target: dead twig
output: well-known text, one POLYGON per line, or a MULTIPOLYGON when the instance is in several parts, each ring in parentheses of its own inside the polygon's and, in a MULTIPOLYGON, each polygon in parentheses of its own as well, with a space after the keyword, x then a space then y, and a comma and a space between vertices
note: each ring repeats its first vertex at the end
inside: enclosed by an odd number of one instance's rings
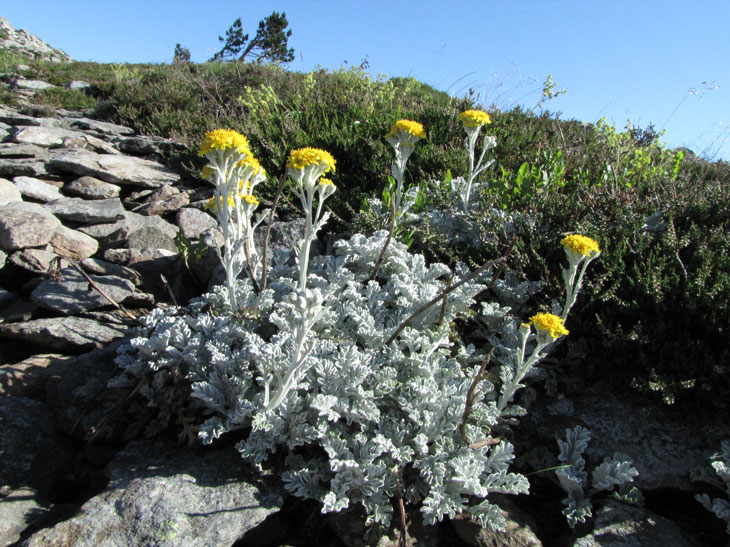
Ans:
POLYGON ((467 392, 464 411, 461 423, 459 427, 459 431, 465 443, 468 445, 470 444, 466 430, 468 417, 471 413, 475 398, 475 392, 478 385, 486 376, 486 370, 496 348, 492 347, 492 348, 482 362, 480 367, 467 392))
POLYGON ((395 467, 393 472, 395 477, 396 487, 396 491, 401 523, 401 532, 399 542, 399 547, 407 547, 408 534, 407 529, 406 516, 403 498, 403 494, 401 482, 399 478, 398 467, 395 467))
MULTIPOLYGON (((114 306, 131 319, 141 324, 145 324, 140 319, 136 317, 105 293, 91 278, 88 274, 81 269, 76 261, 71 259, 67 259, 72 266, 82 275, 97 292, 114 306)), ((61 257, 54 258, 49 267, 50 272, 57 261, 60 263, 61 257)))
POLYGON ((395 231, 396 223, 396 215, 397 213, 394 198, 391 197, 391 209, 392 217, 389 232, 384 245, 378 258, 374 266, 371 274, 367 281, 368 282, 374 280, 378 270, 382 263, 384 259, 386 251, 393 237, 395 231))
POLYGON ((426 311, 436 303, 444 298, 453 291, 476 278, 489 268, 506 260, 507 255, 496 259, 488 261, 472 273, 454 285, 447 288, 427 303, 417 310, 398 327, 385 343, 387 345, 394 341, 396 337, 420 315, 426 311))
POLYGON ((179 307, 178 303, 174 294, 167 280, 163 274, 159 274, 164 287, 168 293, 174 306, 179 307))

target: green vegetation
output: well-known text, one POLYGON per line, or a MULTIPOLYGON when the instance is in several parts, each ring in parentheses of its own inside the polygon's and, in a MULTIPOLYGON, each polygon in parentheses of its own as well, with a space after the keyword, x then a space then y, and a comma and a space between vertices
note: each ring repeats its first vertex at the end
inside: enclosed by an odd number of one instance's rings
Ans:
MULTIPOLYGON (((653 127, 618 130, 601 121, 595 125, 557 119, 541 105, 537 113, 518 109, 493 113, 487 132, 498 139, 491 155, 496 161, 478 180, 489 182, 479 197, 479 211, 467 219, 482 236, 460 246, 447 246, 445 238, 426 224, 413 236, 413 250, 444 262, 462 258, 476 263, 500 255, 511 240, 497 214, 510 213, 517 238, 509 263, 516 276, 548 282, 543 294, 557 294, 563 252, 556 243, 565 233, 579 232, 597 239, 603 251, 571 316, 571 338, 560 349, 570 380, 558 386, 563 392, 598 381, 617 389, 657 392, 663 402, 715 409, 724 408, 730 399, 730 350, 727 342, 730 325, 730 166, 722 161, 713 163, 661 147, 653 127)), ((340 232, 383 227, 383 219, 356 214, 365 198, 381 197, 393 157, 383 137, 394 121, 404 118, 421 122, 427 131, 410 160, 405 184, 432 183, 426 197, 433 204, 445 199, 433 182, 467 174, 468 164, 458 113, 477 107, 471 100, 453 98, 411 78, 372 78, 358 68, 294 73, 275 65, 239 63, 176 63, 169 65, 102 65, 91 63, 28 63, 33 77, 59 85, 78 78, 93 84, 88 98, 66 90, 40 93, 36 100, 70 108, 94 108, 92 115, 131 126, 141 133, 175 138, 189 144, 191 152, 182 162, 195 174, 203 162, 194 154, 205 132, 223 126, 247 135, 252 149, 272 178, 280 176, 290 150, 307 146, 326 149, 338 162, 332 178, 339 190, 327 201, 335 216, 326 229, 340 232)), ((261 185, 262 199, 273 199, 275 184, 261 185)), ((550 304, 538 295, 530 305, 542 310, 550 304)), ((18 62, 0 55, 0 70, 18 62)))

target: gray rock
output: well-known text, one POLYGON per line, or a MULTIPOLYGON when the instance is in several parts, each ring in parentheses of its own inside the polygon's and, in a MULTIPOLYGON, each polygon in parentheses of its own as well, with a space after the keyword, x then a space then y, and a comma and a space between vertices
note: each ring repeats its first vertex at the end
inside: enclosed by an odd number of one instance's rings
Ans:
POLYGON ((87 200, 80 198, 64 198, 49 204, 48 209, 61 219, 91 224, 111 222, 124 218, 124 211, 121 202, 118 198, 112 198, 100 200, 87 200))
MULTIPOLYGON (((118 443, 123 437, 124 430, 128 425, 125 420, 103 420, 111 407, 127 394, 115 389, 107 389, 107 383, 117 369, 114 358, 121 341, 67 360, 57 361, 50 365, 52 372, 46 385, 46 402, 54 413, 59 431, 75 439, 83 441, 92 438, 101 442, 118 443)), ((119 328, 127 328, 124 324, 108 323, 119 328)))
POLYGON ((78 80, 74 80, 74 81, 69 82, 63 87, 66 87, 70 89, 79 90, 85 90, 91 87, 91 85, 87 82, 78 80))
POLYGON ((109 249, 104 252, 104 259, 109 262, 121 265, 129 263, 131 256, 131 251, 128 249, 109 249))
POLYGON ((49 513, 49 504, 38 498, 36 490, 25 487, 13 491, 6 497, 0 500, 0 545, 11 545, 19 540, 22 532, 30 526, 43 520, 49 513))
POLYGON ((199 238, 201 233, 210 228, 216 227, 217 223, 216 219, 208 213, 192 208, 184 208, 179 210, 176 216, 177 224, 182 234, 186 239, 195 240, 199 238))
POLYGON ((59 354, 40 354, 29 357, 18 363, 5 365, 0 368, 0 396, 17 396, 42 401, 46 399, 46 383, 58 365, 73 358, 59 354))
POLYGON ((162 249, 169 251, 171 253, 177 253, 177 248, 173 239, 160 229, 154 226, 145 226, 140 229, 135 231, 128 236, 128 246, 130 250, 138 250, 141 256, 152 258, 156 257, 155 251, 162 249))
POLYGON ((155 199, 154 193, 147 203, 138 209, 137 213, 147 216, 151 216, 155 215, 159 216, 168 213, 174 212, 189 204, 189 197, 187 193, 179 191, 161 199, 155 199))
POLYGON ((23 114, 15 110, 5 106, 0 105, 0 122, 2 122, 14 126, 41 125, 40 119, 23 114))
POLYGON ((42 246, 50 241, 58 225, 46 216, 35 212, 12 207, 13 203, 0 207, 0 248, 7 250, 14 250, 42 246))
POLYGON ((82 260, 90 257, 95 254, 99 246, 98 242, 92 237, 82 232, 67 227, 62 225, 57 228, 50 242, 53 249, 59 255, 77 260, 82 260))
POLYGON ((181 143, 176 142, 170 139, 165 139, 160 137, 142 136, 118 136, 111 139, 111 143, 119 150, 124 153, 135 155, 149 155, 153 154, 164 155, 174 151, 181 151, 188 148, 181 143))
POLYGON ((82 132, 58 127, 29 126, 21 129, 13 136, 13 142, 20 143, 32 144, 43 147, 62 147, 68 139, 80 139, 83 143, 83 147, 86 143, 85 139, 86 135, 82 132))
POLYGON ((128 227, 128 233, 131 234, 139 229, 150 227, 157 229, 171 239, 174 239, 179 231, 179 229, 174 225, 157 216, 147 216, 128 211, 125 211, 124 215, 126 223, 128 227))
POLYGON ((0 307, 4 307, 17 299, 17 295, 6 290, 0 287, 0 307))
POLYGON ((61 50, 52 47, 36 36, 23 29, 17 30, 10 25, 8 21, 4 17, 0 17, 0 30, 2 30, 0 41, 0 46, 4 49, 12 53, 16 52, 23 57, 31 58, 37 60, 47 60, 55 62, 61 62, 72 61, 71 57, 61 50))
POLYGON ((116 185, 102 181, 90 176, 83 176, 71 182, 64 186, 64 191, 70 194, 87 199, 101 199, 118 198, 120 191, 120 187, 116 185))
POLYGON ((6 205, 4 209, 0 208, 0 212, 7 210, 15 210, 33 213, 44 217, 53 222, 58 226, 62 223, 50 212, 46 206, 35 203, 22 201, 20 202, 12 202, 6 205))
POLYGON ((55 201, 64 197, 59 191, 58 187, 42 180, 33 177, 19 176, 12 180, 22 195, 28 198, 44 202, 50 202, 55 201))
POLYGON ((8 485, 12 488, 30 487, 36 490, 43 496, 47 495, 55 477, 63 465, 67 454, 59 443, 53 415, 42 403, 21 397, 1 397, 0 402, 0 459, 4 463, 0 468, 0 484, 8 485))
POLYGON ((696 470, 704 469, 714 447, 719 446, 722 440, 730 437, 730 424, 707 424, 698 429, 689 419, 683 421, 675 414, 665 413, 660 409, 647 409, 639 402, 625 396, 619 396, 602 390, 595 393, 587 392, 578 397, 562 400, 558 403, 539 404, 532 408, 520 427, 520 435, 524 434, 535 443, 540 443, 557 448, 555 438, 564 438, 566 428, 582 425, 591 432, 591 440, 585 453, 586 460, 601 463, 604 458, 618 452, 629 456, 640 474, 633 481, 640 490, 667 488, 692 489, 691 475, 696 470))
POLYGON ((85 118, 78 118, 71 121, 71 126, 80 128, 84 130, 91 130, 110 135, 131 135, 135 132, 132 128, 107 122, 85 118))
POLYGON ((571 544, 575 547, 623 546, 632 547, 696 547, 700 545, 691 538, 678 526, 670 520, 642 508, 626 505, 609 499, 595 514, 594 528, 591 533, 577 539, 571 544))
POLYGON ((66 268, 61 271, 61 281, 42 281, 31 294, 32 301, 38 305, 65 315, 69 315, 112 305, 100 292, 101 290, 110 298, 117 303, 122 303, 126 298, 134 293, 134 284, 128 280, 113 276, 88 276, 97 287, 92 287, 88 280, 74 268, 66 268))
MULTIPOLYGON (((30 320, 39 308, 30 302, 20 299, 18 299, 0 309, 0 323, 15 323, 30 320)), ((11 362, 18 359, 12 359, 8 360, 3 358, 3 362, 11 362)), ((0 349, 3 349, 3 345, 0 345, 0 349)))
POLYGON ((32 160, 12 158, 5 158, 0 156, 0 176, 5 177, 25 176, 40 177, 52 175, 53 171, 48 170, 45 162, 41 160, 32 160))
POLYGON ((7 323, 0 325, 0 337, 36 344, 43 347, 60 351, 68 351, 74 353, 87 351, 104 346, 125 335, 127 328, 116 325, 105 325, 95 320, 77 317, 61 317, 59 318, 45 318, 15 323, 7 323))
POLYGON ((77 229, 82 232, 92 237, 97 240, 101 248, 106 249, 110 247, 114 247, 126 241, 128 234, 128 227, 126 222, 122 220, 114 223, 95 224, 87 226, 82 226, 77 229))
POLYGON ((507 523, 506 531, 502 532, 495 531, 490 528, 483 528, 477 523, 470 520, 467 514, 459 515, 451 520, 454 529, 459 538, 467 544, 477 547, 536 547, 543 545, 533 530, 538 529, 532 517, 524 511, 519 508, 506 495, 490 494, 489 501, 498 505, 507 523))
POLYGON ((23 143, 24 144, 8 143, 0 143, 0 157, 10 159, 34 158, 39 160, 46 161, 50 159, 51 153, 46 149, 33 144, 23 143))
MULTIPOLYGON (((45 249, 28 248, 21 251, 17 251, 11 255, 8 260, 11 264, 35 274, 43 275, 48 273, 51 266, 52 261, 58 257, 58 255, 45 249)), ((62 261, 60 265, 61 268, 68 266, 68 261, 62 261)))
POLYGON ((139 273, 132 269, 109 262, 95 258, 87 258, 80 262, 82 267, 86 272, 102 275, 111 275, 126 279, 130 281, 136 286, 142 285, 143 281, 139 273))
POLYGON ((6 179, 0 178, 0 206, 2 206, 12 202, 22 201, 21 195, 19 190, 16 185, 6 179))
POLYGON ((80 150, 64 150, 62 154, 58 154, 50 160, 51 167, 80 175, 89 175, 111 183, 126 185, 132 185, 150 188, 155 188, 167 184, 173 184, 179 181, 180 176, 163 165, 159 163, 141 158, 103 154, 80 150))
POLYGON ((13 87, 19 90, 23 90, 35 92, 41 90, 55 88, 56 86, 52 84, 38 80, 29 80, 18 78, 13 83, 13 87))
POLYGON ((148 442, 134 442, 116 457, 107 467, 111 480, 106 490, 83 505, 77 516, 50 529, 39 531, 23 544, 27 546, 66 545, 147 545, 201 547, 231 545, 281 507, 284 495, 277 487, 265 485, 265 490, 245 482, 246 470, 239 455, 232 449, 224 450, 212 449, 193 454, 168 449, 162 444, 148 442))

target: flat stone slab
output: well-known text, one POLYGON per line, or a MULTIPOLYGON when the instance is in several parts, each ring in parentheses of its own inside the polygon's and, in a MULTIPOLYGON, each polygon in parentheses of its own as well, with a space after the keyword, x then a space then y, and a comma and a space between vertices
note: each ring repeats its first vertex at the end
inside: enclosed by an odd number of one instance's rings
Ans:
POLYGON ((134 135, 134 130, 129 127, 102 121, 85 118, 78 118, 71 121, 71 126, 80 128, 86 130, 90 130, 109 135, 134 135))
POLYGON ((107 182, 124 185, 131 185, 149 188, 156 188, 166 184, 176 184, 181 176, 159 163, 141 158, 116 155, 102 154, 81 150, 66 150, 49 161, 52 168, 74 173, 78 175, 89 175, 107 182))
POLYGON ((106 182, 100 180, 90 176, 83 176, 71 182, 64 186, 64 191, 70 194, 87 199, 91 199, 96 200, 114 198, 118 197, 121 190, 119 186, 106 182))
POLYGON ((36 200, 44 202, 50 202, 55 201, 64 197, 60 192, 58 187, 45 181, 33 177, 23 176, 19 176, 12 179, 15 185, 23 196, 36 200))
POLYGON ((8 204, 8 203, 22 201, 21 193, 16 185, 12 182, 6 179, 0 178, 0 206, 8 204))
MULTIPOLYGON (((74 268, 69 267, 61 270, 61 281, 43 281, 31 292, 31 299, 37 305, 65 315, 73 315, 78 313, 112 305, 96 288, 92 287, 86 278, 74 268)), ((129 280, 109 275, 105 276, 89 275, 96 286, 118 304, 134 293, 134 284, 129 280)))
POLYGON ((182 234, 186 239, 193 240, 198 239, 203 232, 218 225, 217 220, 209 214, 203 211, 194 208, 186 207, 178 211, 176 217, 177 224, 180 229, 182 234))
POLYGON ((86 136, 83 132, 57 127, 28 126, 21 129, 13 136, 13 142, 20 143, 27 143, 45 147, 59 147, 64 146, 64 143, 70 139, 82 139, 86 136))
POLYGON ((58 225, 47 217, 36 212, 13 208, 9 205, 0 207, 0 248, 7 251, 22 249, 29 247, 36 247, 45 245, 50 241, 58 225))
POLYGON ((13 488, 24 487, 31 487, 46 495, 50 489, 55 475, 64 463, 64 452, 59 443, 53 415, 43 403, 20 397, 1 397, 0 402, 0 429, 3 433, 0 437, 0 458, 2 462, 0 469, 0 484, 9 485, 13 488))
MULTIPOLYGON (((59 256, 55 253, 44 249, 28 248, 21 251, 16 251, 8 257, 8 262, 20 268, 22 268, 34 274, 44 275, 48 273, 52 261, 59 256)), ((62 261, 63 267, 68 266, 68 261, 62 261)))
POLYGON ((53 545, 138 545, 202 547, 232 545, 249 530, 257 526, 270 514, 280 509, 283 503, 283 491, 274 485, 261 487, 246 483, 248 472, 236 450, 208 449, 197 454, 167 448, 161 443, 145 441, 132 443, 106 467, 111 480, 106 490, 83 505, 76 516, 49 529, 41 530, 22 544, 29 547, 53 545))
POLYGON ((49 243, 57 254, 66 257, 78 260, 83 260, 90 257, 95 254, 99 246, 98 242, 92 237, 82 232, 60 225, 56 230, 49 243))
POLYGON ((112 198, 100 200, 87 200, 80 198, 64 198, 48 204, 47 208, 59 218, 89 224, 106 223, 110 223, 124 218, 124 209, 121 202, 118 198, 112 198))
POLYGON ((0 325, 0 337, 17 340, 61 351, 82 352, 102 347, 125 335, 127 327, 119 325, 106 325, 92 319, 77 317, 62 317, 58 318, 45 318, 15 323, 7 323, 0 325))

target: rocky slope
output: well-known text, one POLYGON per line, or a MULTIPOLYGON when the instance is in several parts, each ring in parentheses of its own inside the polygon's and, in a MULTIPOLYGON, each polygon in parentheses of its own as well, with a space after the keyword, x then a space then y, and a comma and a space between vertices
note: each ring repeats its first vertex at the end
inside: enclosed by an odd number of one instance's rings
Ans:
POLYGON ((13 53, 15 52, 20 53, 35 60, 44 60, 58 62, 63 62, 72 61, 71 57, 61 50, 52 47, 36 36, 23 29, 16 30, 4 17, 0 17, 0 49, 13 53))
MULTIPOLYGON (((182 259, 175 238, 218 244, 214 220, 204 209, 212 188, 171 168, 168 158, 185 147, 167 139, 137 135, 129 128, 89 118, 89 113, 46 109, 41 112, 0 107, 0 429, 0 545, 352 545, 362 545, 362 523, 356 514, 320 515, 318 504, 287 498, 277 477, 264 476, 243 464, 232 445, 184 448, 164 436, 148 439, 129 436, 133 389, 108 389, 107 382, 115 374, 115 349, 153 306, 184 303, 216 281, 218 262, 211 249, 198 261, 182 259)), ((570 532, 560 516, 562 494, 550 472, 534 477, 531 497, 499 500, 509 520, 509 534, 484 531, 459 518, 438 527, 418 527, 418 513, 408 513, 412 545, 542 545, 723 545, 722 524, 692 499, 697 491, 714 492, 708 461, 730 429, 648 411, 628 397, 595 392, 570 400, 538 402, 517 430, 517 446, 530 458, 539 460, 541 451, 558 452, 554 440, 567 428, 581 423, 594 433, 586 458, 595 465, 616 450, 630 455, 640 472, 637 481, 647 499, 645 509, 596 499, 594 519, 570 532)), ((277 222, 275 243, 288 245, 289 225, 277 222)))

